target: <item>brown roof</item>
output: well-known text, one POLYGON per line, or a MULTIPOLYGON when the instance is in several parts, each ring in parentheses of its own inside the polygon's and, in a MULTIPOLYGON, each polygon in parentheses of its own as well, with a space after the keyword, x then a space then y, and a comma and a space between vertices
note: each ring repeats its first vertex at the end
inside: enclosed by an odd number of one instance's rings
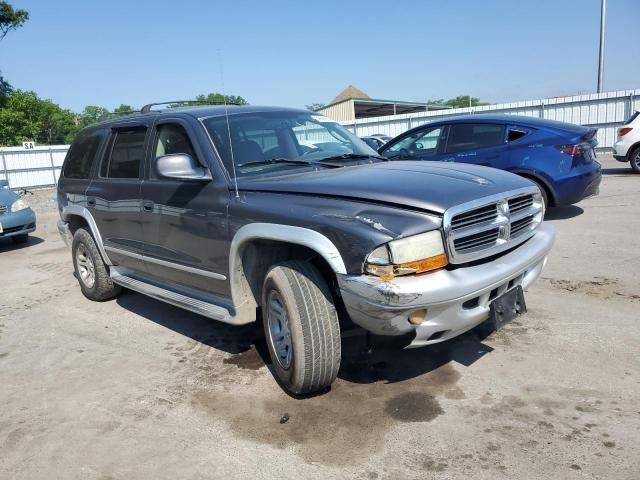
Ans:
POLYGON ((340 102, 352 98, 366 98, 366 99, 370 98, 369 96, 354 86, 350 85, 346 88, 329 103, 332 104, 340 102))

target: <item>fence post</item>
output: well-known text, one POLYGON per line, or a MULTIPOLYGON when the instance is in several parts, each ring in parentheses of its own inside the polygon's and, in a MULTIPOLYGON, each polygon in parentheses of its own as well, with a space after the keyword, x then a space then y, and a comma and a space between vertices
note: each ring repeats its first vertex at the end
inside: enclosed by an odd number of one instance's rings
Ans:
POLYGON ((52 174, 54 182, 54 184, 57 188, 57 179, 55 171, 55 166, 52 151, 51 145, 49 145, 49 150, 50 162, 52 169, 52 174))
POLYGON ((544 113, 544 100, 541 100, 540 106, 540 110, 539 117, 543 119, 545 118, 544 113))
POLYGON ((6 164, 5 155, 4 150, 0 150, 0 154, 2 159, 3 168, 4 170, 5 178, 7 181, 7 183, 9 183, 9 179, 8 172, 6 164))

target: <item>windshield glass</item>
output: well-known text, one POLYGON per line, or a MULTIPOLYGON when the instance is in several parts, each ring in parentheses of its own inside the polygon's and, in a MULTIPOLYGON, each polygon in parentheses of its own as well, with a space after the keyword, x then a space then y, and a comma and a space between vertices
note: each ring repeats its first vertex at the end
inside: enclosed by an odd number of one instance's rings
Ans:
POLYGON ((230 176, 234 174, 233 162, 235 165, 235 174, 239 177, 269 173, 281 173, 285 170, 302 169, 316 166, 324 167, 321 162, 326 159, 339 156, 378 156, 376 152, 336 122, 313 112, 281 111, 234 113, 228 116, 228 129, 226 116, 218 116, 201 119, 216 147, 230 176))

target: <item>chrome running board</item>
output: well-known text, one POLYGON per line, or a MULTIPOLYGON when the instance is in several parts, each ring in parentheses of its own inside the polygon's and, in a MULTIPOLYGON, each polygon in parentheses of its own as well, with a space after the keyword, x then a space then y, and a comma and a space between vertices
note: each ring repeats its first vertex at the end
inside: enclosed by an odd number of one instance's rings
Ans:
POLYGON ((248 322, 238 321, 239 319, 230 313, 227 308, 164 288, 133 277, 129 275, 126 269, 122 269, 118 267, 110 267, 110 276, 113 282, 121 286, 153 298, 193 312, 207 317, 212 319, 232 324, 241 324, 248 322))

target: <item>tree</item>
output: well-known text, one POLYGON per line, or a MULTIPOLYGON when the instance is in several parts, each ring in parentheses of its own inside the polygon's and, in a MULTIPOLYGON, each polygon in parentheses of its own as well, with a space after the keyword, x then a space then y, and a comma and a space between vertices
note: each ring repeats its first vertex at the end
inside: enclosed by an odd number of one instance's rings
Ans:
POLYGON ((131 106, 127 104, 122 104, 115 109, 114 108, 113 114, 122 115, 136 112, 138 110, 131 106))
POLYGON ((29 12, 20 9, 16 10, 6 1, 0 1, 0 41, 12 30, 15 30, 21 27, 29 18, 29 12))
POLYGON ((13 88, 2 76, 0 71, 0 109, 6 105, 8 98, 12 92, 13 88))
POLYGON ((488 105, 489 103, 481 101, 477 98, 469 96, 459 96, 447 100, 441 99, 436 99, 427 101, 430 105, 441 106, 448 106, 454 108, 463 108, 473 106, 477 106, 488 105))
POLYGON ((325 107, 325 104, 319 103, 310 103, 312 104, 305 105, 305 108, 312 111, 317 111, 325 107))
POLYGON ((91 124, 110 118, 111 115, 107 108, 91 105, 85 107, 83 111, 79 114, 78 121, 78 125, 80 129, 81 129, 91 124))
POLYGON ((229 95, 223 96, 223 94, 215 92, 216 93, 210 93, 206 95, 203 94, 197 95, 193 102, 180 102, 171 105, 172 107, 202 105, 211 105, 224 104, 226 99, 226 103, 230 105, 248 105, 248 102, 243 97, 239 96, 229 95))

